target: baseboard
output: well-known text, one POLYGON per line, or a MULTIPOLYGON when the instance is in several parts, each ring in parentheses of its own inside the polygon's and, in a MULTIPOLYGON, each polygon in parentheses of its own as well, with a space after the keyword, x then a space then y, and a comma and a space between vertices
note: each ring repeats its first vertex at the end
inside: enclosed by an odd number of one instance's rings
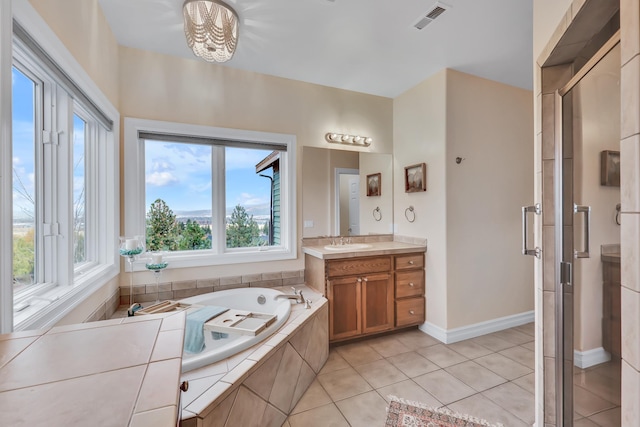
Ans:
POLYGON ((580 368, 585 369, 611 360, 611 355, 601 347, 593 349, 582 352, 574 350, 574 365, 580 368))
POLYGON ((534 320, 534 311, 529 311, 521 313, 457 328, 447 330, 440 327, 429 322, 426 322, 419 327, 419 329, 431 336, 446 344, 450 344, 472 338, 533 322, 534 320))

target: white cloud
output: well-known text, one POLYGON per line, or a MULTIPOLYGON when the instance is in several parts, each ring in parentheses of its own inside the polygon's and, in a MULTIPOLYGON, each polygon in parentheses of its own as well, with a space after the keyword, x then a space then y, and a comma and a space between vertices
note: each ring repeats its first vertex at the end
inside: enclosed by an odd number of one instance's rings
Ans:
POLYGON ((238 199, 237 204, 244 206, 251 206, 262 205, 270 202, 268 198, 262 198, 252 194, 246 193, 241 193, 238 199))
POLYGON ((179 181, 172 173, 168 172, 154 172, 150 174, 147 174, 146 179, 146 183, 150 185, 159 186, 159 187, 166 186, 179 181))

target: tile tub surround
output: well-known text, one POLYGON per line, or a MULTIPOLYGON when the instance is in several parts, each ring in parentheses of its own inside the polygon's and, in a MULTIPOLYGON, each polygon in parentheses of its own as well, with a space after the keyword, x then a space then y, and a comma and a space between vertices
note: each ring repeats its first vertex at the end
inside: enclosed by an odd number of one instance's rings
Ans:
MULTIPOLYGON (((159 294, 156 294, 156 284, 152 273, 146 272, 134 272, 134 300, 139 303, 154 302, 158 296, 159 300, 180 299, 217 291, 245 287, 262 287, 266 288, 287 287, 287 292, 294 286, 304 284, 304 270, 287 271, 264 273, 192 280, 185 280, 159 283, 159 294)), ((130 291, 129 278, 129 273, 124 273, 122 277, 119 292, 119 304, 128 308, 130 291)))
MULTIPOLYGON (((296 286, 311 303, 311 309, 305 309, 303 304, 293 304, 290 317, 280 330, 264 341, 230 358, 183 374, 181 379, 189 382, 189 389, 182 397, 182 427, 190 427, 215 425, 226 426, 255 425, 282 425, 293 408, 307 389, 323 366, 328 356, 328 302, 323 296, 304 286, 296 286)), ((289 292, 290 288, 282 288, 282 292, 289 292)))
POLYGON ((20 426, 61 425, 129 426, 133 427, 154 425, 159 427, 175 425, 178 414, 179 383, 185 319, 185 312, 144 316, 54 327, 47 330, 25 331, 0 336, 0 411, 3 425, 20 426))

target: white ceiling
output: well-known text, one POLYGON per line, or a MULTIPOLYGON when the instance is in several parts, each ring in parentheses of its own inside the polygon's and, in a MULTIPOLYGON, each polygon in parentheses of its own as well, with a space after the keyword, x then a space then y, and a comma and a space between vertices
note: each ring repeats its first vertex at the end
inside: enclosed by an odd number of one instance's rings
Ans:
MULTIPOLYGON (((225 66, 386 97, 395 97, 446 67, 527 89, 532 87, 532 0, 443 0, 450 8, 421 31, 412 27, 436 4, 432 0, 227 0, 240 17, 240 32, 237 50, 234 56, 225 66)), ((120 45, 196 59, 187 46, 183 31, 182 0, 98 0, 120 45)))

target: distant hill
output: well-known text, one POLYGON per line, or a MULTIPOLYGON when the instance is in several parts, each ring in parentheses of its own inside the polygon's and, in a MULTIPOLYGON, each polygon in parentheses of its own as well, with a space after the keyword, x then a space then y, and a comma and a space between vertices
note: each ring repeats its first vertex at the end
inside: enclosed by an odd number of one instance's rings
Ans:
MULTIPOLYGON (((203 210, 181 211, 176 210, 174 213, 178 219, 187 218, 210 218, 212 214, 210 210, 203 210)), ((263 205, 247 206, 244 207, 249 215, 253 215, 257 220, 257 217, 268 217, 270 213, 269 211, 270 207, 267 203, 263 205)), ((226 216, 230 216, 236 206, 226 206, 226 216)))

